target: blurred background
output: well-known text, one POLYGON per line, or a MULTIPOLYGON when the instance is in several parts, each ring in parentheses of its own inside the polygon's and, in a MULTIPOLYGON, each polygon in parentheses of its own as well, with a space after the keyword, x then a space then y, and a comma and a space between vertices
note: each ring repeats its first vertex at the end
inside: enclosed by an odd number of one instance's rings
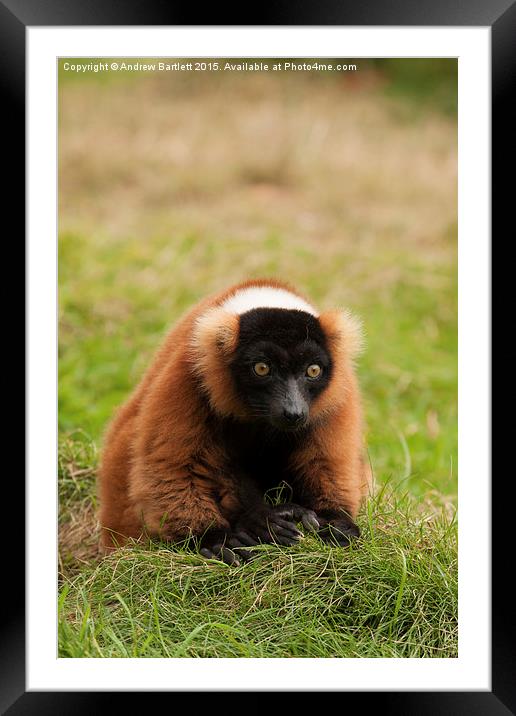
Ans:
POLYGON ((93 474, 105 424, 139 379, 169 326, 202 296, 249 277, 277 277, 293 283, 320 308, 349 307, 364 320, 368 347, 358 366, 365 404, 370 458, 378 481, 390 480, 422 499, 455 502, 457 437, 457 61, 452 59, 333 60, 358 65, 355 72, 187 72, 117 72, 76 74, 59 70, 59 438, 69 449, 64 460, 77 460, 77 475, 93 474), (88 444, 81 464, 73 446, 88 444))

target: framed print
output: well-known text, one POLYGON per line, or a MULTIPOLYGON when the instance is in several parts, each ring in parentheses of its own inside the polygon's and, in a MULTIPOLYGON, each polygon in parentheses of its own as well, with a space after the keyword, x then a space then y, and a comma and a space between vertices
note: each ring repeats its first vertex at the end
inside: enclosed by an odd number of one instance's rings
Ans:
POLYGON ((512 46, 516 13, 509 1, 495 8, 411 7, 390 12, 369 2, 366 18, 362 7, 268 11, 267 24, 241 25, 222 11, 214 24, 191 26, 188 10, 164 12, 157 5, 114 7, 3 2, 1 10, 8 131, 14 146, 27 147, 26 163, 13 161, 12 203, 26 201, 27 351, 26 489, 15 499, 26 504, 26 591, 19 551, 11 556, 13 591, 4 619, 2 645, 2 707, 8 714, 100 709, 109 692, 343 692, 397 713, 510 713, 516 710, 507 624, 511 615, 500 584, 508 556, 504 534, 509 501, 491 477, 490 314, 490 240, 509 205, 509 186, 497 178, 511 139, 508 100, 515 62, 512 46))

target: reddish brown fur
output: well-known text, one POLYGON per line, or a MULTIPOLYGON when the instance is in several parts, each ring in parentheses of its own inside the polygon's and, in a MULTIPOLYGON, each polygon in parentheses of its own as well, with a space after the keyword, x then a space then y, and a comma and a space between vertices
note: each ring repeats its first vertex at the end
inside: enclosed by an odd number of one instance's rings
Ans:
MULTIPOLYGON (((144 534, 177 541, 191 534, 200 535, 212 526, 227 529, 240 508, 234 487, 236 478, 221 445, 217 444, 210 432, 207 419, 211 411, 246 419, 246 413, 234 393, 226 365, 238 338, 238 317, 223 312, 219 307, 233 293, 248 286, 271 286, 287 289, 299 295, 292 287, 278 281, 256 280, 240 284, 200 302, 172 328, 150 367, 131 397, 119 410, 106 435, 100 474, 100 518, 103 547, 108 548, 144 534), (199 382, 203 383, 210 396, 210 406, 206 403, 199 382), (198 319, 211 311, 199 329, 198 319)), ((360 397, 352 365, 357 339, 356 325, 339 312, 328 312, 318 318, 330 342, 334 364, 333 380, 312 406, 313 429, 311 439, 292 459, 292 469, 305 480, 317 497, 314 507, 344 509, 354 518, 369 484, 369 474, 364 465, 360 397)))

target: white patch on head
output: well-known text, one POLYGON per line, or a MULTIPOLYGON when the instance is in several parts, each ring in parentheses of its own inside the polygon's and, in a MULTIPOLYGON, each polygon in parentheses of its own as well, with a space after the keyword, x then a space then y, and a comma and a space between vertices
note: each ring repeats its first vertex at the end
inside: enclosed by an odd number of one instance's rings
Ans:
POLYGON ((227 299, 222 305, 223 309, 228 312, 240 315, 256 308, 280 308, 290 310, 298 310, 306 312, 314 316, 318 316, 318 312, 308 303, 298 296, 284 289, 265 286, 255 286, 242 289, 238 291, 227 299))

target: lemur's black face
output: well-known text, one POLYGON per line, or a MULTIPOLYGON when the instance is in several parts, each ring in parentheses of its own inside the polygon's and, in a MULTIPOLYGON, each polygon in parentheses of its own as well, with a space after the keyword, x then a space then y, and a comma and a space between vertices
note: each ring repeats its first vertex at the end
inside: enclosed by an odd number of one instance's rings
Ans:
POLYGON ((257 308, 241 315, 238 345, 231 366, 232 373, 239 396, 255 419, 283 430, 297 430, 306 426, 309 420, 311 403, 327 386, 331 375, 332 365, 330 356, 327 350, 325 337, 316 317, 302 311, 273 308, 257 308))

